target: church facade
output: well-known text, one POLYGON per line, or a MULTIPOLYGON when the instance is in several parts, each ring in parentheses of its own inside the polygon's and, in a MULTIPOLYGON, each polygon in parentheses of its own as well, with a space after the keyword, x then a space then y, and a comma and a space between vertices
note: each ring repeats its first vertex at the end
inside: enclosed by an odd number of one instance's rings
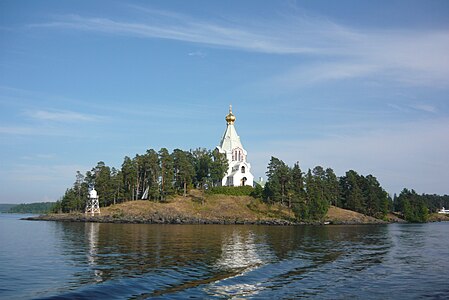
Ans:
POLYGON ((222 180, 222 186, 253 186, 254 178, 251 172, 251 167, 247 160, 247 152, 243 147, 234 125, 236 118, 232 112, 232 106, 230 106, 229 113, 226 117, 227 127, 225 132, 221 140, 220 145, 216 147, 219 152, 225 154, 229 165, 227 172, 222 180))

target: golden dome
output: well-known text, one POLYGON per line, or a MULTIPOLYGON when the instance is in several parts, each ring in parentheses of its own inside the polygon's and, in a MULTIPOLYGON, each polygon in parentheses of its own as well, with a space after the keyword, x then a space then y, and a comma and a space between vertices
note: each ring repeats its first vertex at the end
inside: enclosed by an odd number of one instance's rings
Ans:
POLYGON ((232 125, 230 124, 234 124, 234 123, 236 119, 237 118, 233 115, 232 110, 232 105, 230 105, 229 109, 229 113, 226 117, 225 119, 227 123, 227 124, 232 125))

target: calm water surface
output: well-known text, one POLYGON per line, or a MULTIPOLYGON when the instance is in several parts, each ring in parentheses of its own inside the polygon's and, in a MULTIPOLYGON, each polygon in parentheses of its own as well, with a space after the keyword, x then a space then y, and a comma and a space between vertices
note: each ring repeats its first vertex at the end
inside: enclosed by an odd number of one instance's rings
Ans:
POLYGON ((0 299, 172 299, 198 298, 237 299, 290 299, 301 298, 324 299, 449 299, 449 223, 437 223, 417 225, 347 226, 297 227, 210 225, 151 225, 39 222, 18 220, 23 215, 0 214, 0 299))

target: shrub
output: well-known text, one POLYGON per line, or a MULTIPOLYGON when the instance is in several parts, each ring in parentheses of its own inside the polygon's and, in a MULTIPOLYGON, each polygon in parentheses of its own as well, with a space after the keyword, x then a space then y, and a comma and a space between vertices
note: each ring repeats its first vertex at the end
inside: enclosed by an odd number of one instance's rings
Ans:
POLYGON ((228 186, 221 186, 219 187, 214 187, 206 191, 207 194, 219 194, 233 196, 250 196, 254 190, 253 187, 249 186, 240 186, 236 187, 228 186))

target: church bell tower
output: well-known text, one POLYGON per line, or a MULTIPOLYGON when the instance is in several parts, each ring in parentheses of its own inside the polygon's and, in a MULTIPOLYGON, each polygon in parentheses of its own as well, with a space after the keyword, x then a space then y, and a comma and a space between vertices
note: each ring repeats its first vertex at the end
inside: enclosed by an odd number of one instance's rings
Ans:
POLYGON ((234 125, 236 118, 232 111, 232 106, 230 105, 228 113, 225 118, 227 125, 226 129, 219 146, 216 147, 220 153, 225 153, 229 166, 227 172, 222 180, 222 186, 253 186, 254 177, 251 172, 251 167, 247 160, 247 152, 243 147, 234 125))

